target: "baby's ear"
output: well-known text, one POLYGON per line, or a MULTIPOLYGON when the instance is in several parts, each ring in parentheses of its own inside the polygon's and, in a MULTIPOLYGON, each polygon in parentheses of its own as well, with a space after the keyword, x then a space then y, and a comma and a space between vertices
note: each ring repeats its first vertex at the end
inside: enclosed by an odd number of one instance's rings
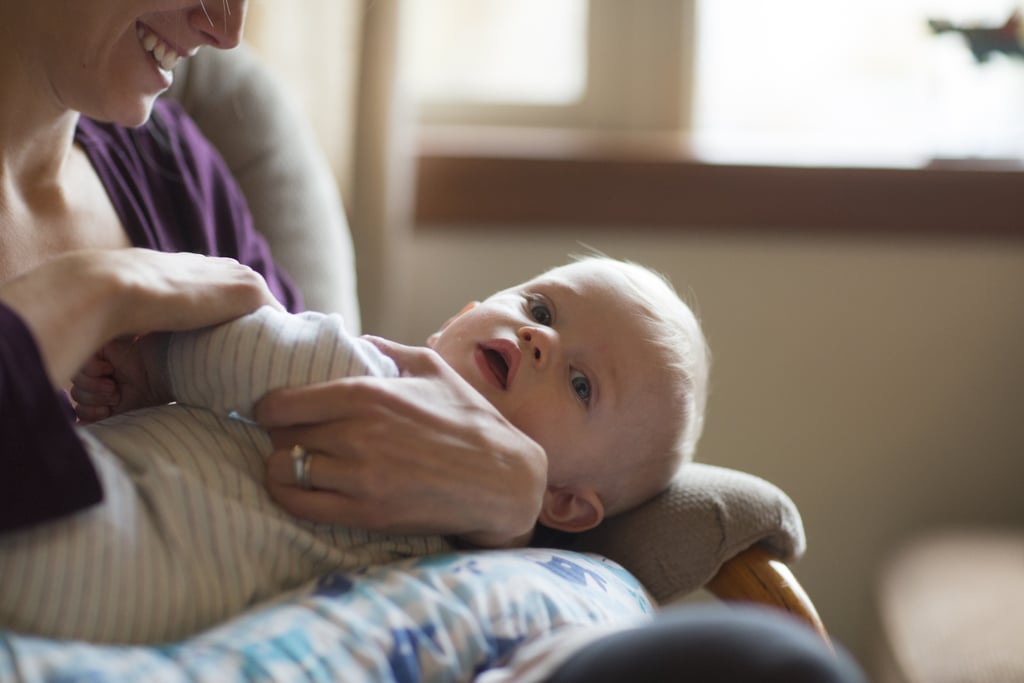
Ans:
POLYGON ((545 492, 540 515, 538 521, 550 528, 573 533, 579 533, 595 527, 603 520, 604 514, 603 504, 595 491, 589 488, 581 488, 549 486, 545 492))
POLYGON ((476 307, 481 302, 477 301, 471 301, 464 306, 459 312, 444 322, 438 331, 428 336, 427 341, 427 346, 433 348, 437 341, 441 333, 446 328, 454 321, 461 316, 476 307))

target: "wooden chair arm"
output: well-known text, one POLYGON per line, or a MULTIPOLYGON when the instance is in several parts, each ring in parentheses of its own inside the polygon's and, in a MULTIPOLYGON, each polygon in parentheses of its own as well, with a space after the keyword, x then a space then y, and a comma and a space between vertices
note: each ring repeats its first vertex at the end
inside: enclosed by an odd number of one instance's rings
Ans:
POLYGON ((787 565, 762 548, 755 546, 740 553, 723 564, 716 575, 706 586, 707 590, 721 600, 751 602, 781 608, 806 622, 831 646, 831 640, 812 602, 787 565))

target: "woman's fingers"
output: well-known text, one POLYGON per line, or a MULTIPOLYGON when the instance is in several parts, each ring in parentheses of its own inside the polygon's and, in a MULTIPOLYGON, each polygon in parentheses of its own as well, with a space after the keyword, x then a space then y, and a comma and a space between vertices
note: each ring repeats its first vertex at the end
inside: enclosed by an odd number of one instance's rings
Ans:
POLYGON ((277 389, 269 393, 254 406, 254 419, 267 429, 299 425, 317 424, 329 420, 343 419, 352 417, 354 413, 349 407, 358 405, 360 399, 357 395, 365 378, 353 378, 315 384, 302 387, 277 389))
POLYGON ((273 499, 292 515, 315 522, 340 523, 353 527, 383 532, 404 533, 430 533, 433 528, 402 525, 394 520, 382 506, 368 503, 371 499, 351 474, 355 469, 351 460, 315 450, 309 450, 309 488, 303 487, 298 480, 290 448, 276 450, 267 461, 267 489, 273 499))
MULTIPOLYGON (((373 481, 387 471, 383 468, 371 469, 363 467, 364 456, 353 450, 338 450, 336 441, 333 451, 319 450, 315 447, 304 445, 317 443, 320 438, 314 430, 290 430, 287 436, 276 434, 281 443, 292 445, 277 447, 267 459, 267 489, 276 502, 293 515, 316 522, 336 523, 383 532, 404 533, 431 533, 437 530, 419 515, 412 517, 383 503, 393 492, 373 481), (300 482, 292 452, 295 445, 300 445, 309 453, 308 488, 300 482)), ((385 477, 392 478, 400 475, 388 470, 385 477)))
POLYGON ((385 354, 394 360, 403 376, 412 376, 421 377, 437 374, 439 367, 443 362, 436 353, 425 347, 403 345, 393 341, 370 335, 364 335, 364 339, 368 340, 385 354))
POLYGON ((158 330, 164 331, 193 329, 222 322, 252 311, 261 306, 268 305, 281 309, 262 276, 251 268, 230 258, 206 256, 188 253, 164 253, 141 249, 113 252, 127 262, 120 272, 126 287, 138 303, 126 309, 122 333, 143 333, 158 330))
MULTIPOLYGON (((347 500, 342 494, 332 491, 306 490, 271 479, 267 485, 268 491, 273 499, 283 508, 291 514, 310 521, 322 523, 334 523, 339 519, 349 519, 353 517, 353 511, 347 508, 347 500)), ((357 526, 353 521, 352 526, 357 526)))

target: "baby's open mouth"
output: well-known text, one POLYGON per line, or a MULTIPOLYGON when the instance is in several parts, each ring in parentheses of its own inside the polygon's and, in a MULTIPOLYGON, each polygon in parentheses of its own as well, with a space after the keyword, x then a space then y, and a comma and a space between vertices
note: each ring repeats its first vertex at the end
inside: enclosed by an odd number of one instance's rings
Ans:
POLYGON ((508 380, 509 365, 507 360, 498 350, 485 348, 483 351, 488 366, 499 382, 502 388, 507 388, 508 380))
POLYGON ((136 30, 141 46, 149 53, 160 68, 165 71, 172 71, 179 62, 182 56, 178 51, 141 23, 136 23, 136 30))

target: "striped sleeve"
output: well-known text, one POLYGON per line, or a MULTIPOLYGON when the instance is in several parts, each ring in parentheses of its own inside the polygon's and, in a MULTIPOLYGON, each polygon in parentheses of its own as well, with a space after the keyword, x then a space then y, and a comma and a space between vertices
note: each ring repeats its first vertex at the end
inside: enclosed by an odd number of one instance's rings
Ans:
POLYGON ((390 377, 399 375, 393 361, 364 339, 347 334, 340 315, 310 312, 292 314, 265 307, 253 313, 221 325, 196 331, 172 335, 167 346, 166 369, 173 395, 178 402, 208 409, 224 416, 233 412, 245 417, 251 417, 254 404, 269 391, 279 388, 301 386, 344 377, 366 375, 390 377))

